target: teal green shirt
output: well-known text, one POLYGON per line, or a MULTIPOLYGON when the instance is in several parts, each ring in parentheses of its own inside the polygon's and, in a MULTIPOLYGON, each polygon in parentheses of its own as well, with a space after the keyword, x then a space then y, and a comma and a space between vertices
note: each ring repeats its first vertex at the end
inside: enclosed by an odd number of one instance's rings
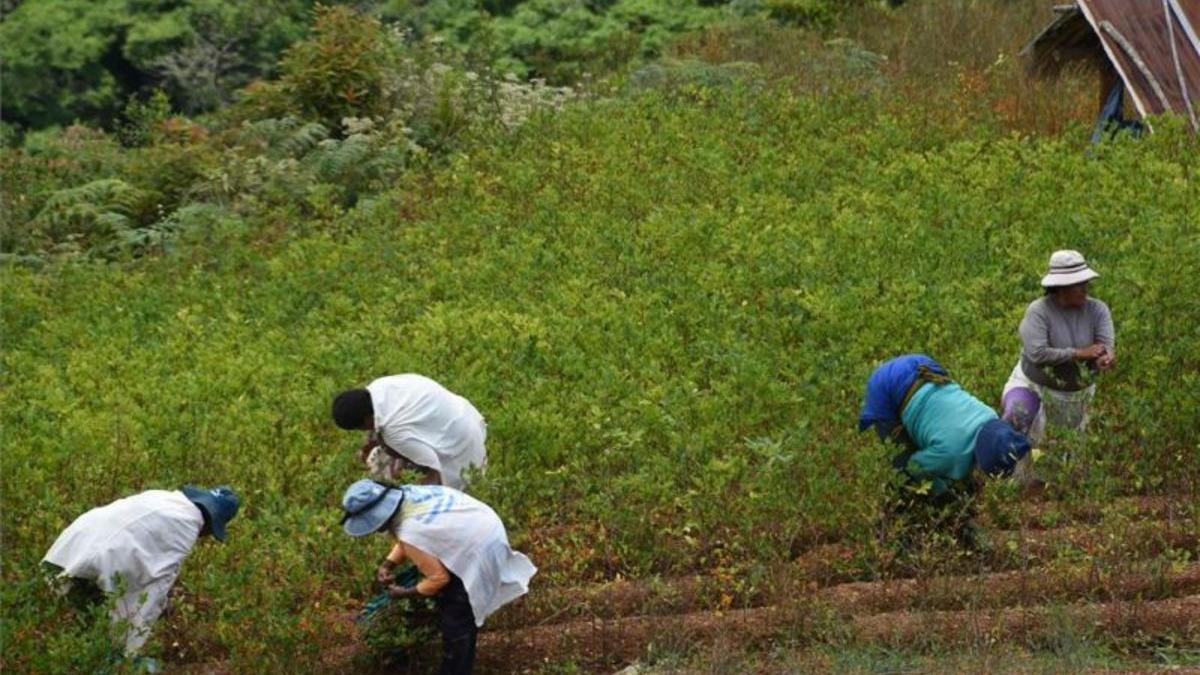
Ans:
POLYGON ((968 393, 955 383, 940 385, 926 383, 915 392, 902 412, 901 421, 918 449, 910 458, 908 471, 915 476, 934 480, 934 494, 943 492, 947 487, 947 480, 960 480, 967 476, 975 462, 974 449, 979 430, 986 423, 998 417, 995 411, 968 393))

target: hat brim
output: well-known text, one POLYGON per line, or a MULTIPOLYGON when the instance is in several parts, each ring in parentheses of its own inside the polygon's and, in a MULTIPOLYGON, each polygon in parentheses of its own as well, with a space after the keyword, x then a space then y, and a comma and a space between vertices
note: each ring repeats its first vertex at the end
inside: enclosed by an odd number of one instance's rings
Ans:
POLYGON ((1042 279, 1041 284, 1044 288, 1052 288, 1070 286, 1086 282, 1099 277, 1099 274, 1089 268, 1067 274, 1048 274, 1042 279))
POLYGON ((403 492, 398 489, 390 489, 387 495, 371 508, 361 513, 351 516, 344 521, 343 526, 344 531, 351 536, 358 537, 368 535, 378 530, 395 512, 403 498, 403 492))
POLYGON ((982 426, 978 433, 974 452, 977 465, 986 475, 994 477, 1011 475, 1017 463, 1031 451, 1031 443, 1025 435, 1015 429, 1008 421, 993 419, 982 426))
POLYGON ((214 517, 214 513, 221 511, 220 507, 216 504, 216 499, 209 491, 192 486, 186 486, 180 491, 202 511, 206 522, 213 537, 220 541, 225 541, 226 536, 225 521, 214 517))

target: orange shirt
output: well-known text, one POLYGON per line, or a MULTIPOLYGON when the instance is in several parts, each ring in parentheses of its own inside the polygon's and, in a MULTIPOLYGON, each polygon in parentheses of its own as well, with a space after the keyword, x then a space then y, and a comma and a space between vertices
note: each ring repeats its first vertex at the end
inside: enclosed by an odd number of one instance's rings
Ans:
POLYGON ((450 581, 450 573, 438 558, 412 545, 396 539, 396 543, 387 556, 387 560, 397 565, 407 559, 411 560, 417 568, 423 578, 415 587, 418 593, 425 596, 434 596, 450 581))

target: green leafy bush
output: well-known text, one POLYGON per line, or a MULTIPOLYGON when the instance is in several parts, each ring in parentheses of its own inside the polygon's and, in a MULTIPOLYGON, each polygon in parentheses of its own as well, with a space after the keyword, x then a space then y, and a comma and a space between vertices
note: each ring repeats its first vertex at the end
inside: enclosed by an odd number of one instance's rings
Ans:
POLYGON ((14 672, 91 671, 101 657, 97 635, 65 628, 32 579, 43 551, 68 521, 94 505, 149 487, 232 483, 246 498, 226 545, 199 546, 187 562, 152 649, 171 666, 217 661, 231 672, 297 672, 328 668, 329 657, 357 638, 346 619, 373 592, 370 569, 387 544, 347 538, 337 526, 339 492, 363 471, 353 457, 359 439, 336 430, 326 417, 333 392, 390 372, 425 372, 474 401, 489 421, 489 470, 473 487, 541 568, 532 592, 632 576, 708 573, 738 580, 744 597, 763 591, 761 570, 784 564, 805 546, 835 538, 859 546, 846 571, 866 577, 887 568, 874 542, 891 472, 885 450, 853 426, 865 378, 880 360, 908 351, 930 352, 968 389, 994 405, 1020 348, 1015 329, 1051 250, 1070 245, 1084 251, 1103 275, 1093 293, 1110 304, 1117 324, 1120 365, 1099 380, 1092 435, 1060 438, 1047 448, 1062 501, 1103 501, 1117 494, 1195 494, 1200 327, 1194 269, 1200 268, 1198 142, 1179 120, 1154 120, 1156 134, 1137 142, 1118 137, 1087 152, 1071 116, 1050 105, 1041 133, 1009 133, 992 104, 1006 96, 1007 65, 905 98, 911 74, 869 33, 850 43, 755 21, 707 31, 604 96, 511 80, 466 68, 438 46, 380 31, 391 51, 367 107, 294 108, 277 82, 204 124, 168 117, 150 133, 149 143, 124 149, 108 135, 85 127, 26 134, 21 148, 1 152, 5 254, 37 257, 41 268, 0 264, 0 558, 3 668, 14 672), (972 99, 962 83, 989 87, 972 99))
POLYGON ((389 42, 381 24, 348 8, 317 6, 312 38, 295 44, 289 48, 282 59, 279 86, 288 99, 289 109, 300 111, 305 117, 319 121, 331 128, 337 128, 344 117, 369 116, 383 112, 386 99, 384 89, 386 72, 391 59, 389 42))
POLYGON ((126 146, 139 146, 148 144, 157 130, 171 115, 170 103, 164 91, 158 90, 151 95, 146 101, 131 99, 126 105, 123 116, 123 122, 118 128, 118 135, 126 146))
POLYGON ((276 209, 279 221, 331 222, 357 203, 392 186, 406 170, 446 157, 468 144, 511 133, 539 112, 559 109, 576 95, 571 89, 476 73, 432 45, 409 44, 374 20, 343 7, 318 9, 314 38, 295 44, 285 59, 281 78, 248 90, 242 102, 201 124, 172 114, 161 91, 146 101, 130 100, 116 134, 128 149, 122 151, 105 133, 80 127, 29 133, 21 148, 0 150, 0 160, 11 168, 2 195, 9 207, 4 214, 3 253, 29 262, 54 253, 86 254, 109 258, 164 250, 178 229, 172 213, 193 203, 219 205, 234 212, 276 209), (85 204, 97 187, 120 183, 126 197, 137 194, 136 203, 105 201, 85 204))
MULTIPOLYGON (((169 623, 160 634, 167 659, 225 658, 231 669, 281 672, 320 663, 322 653, 353 638, 318 618, 348 611, 369 594, 366 569, 387 546, 348 539, 337 529, 337 494, 361 472, 352 455, 358 441, 327 422, 330 394, 388 372, 426 372, 476 403, 489 420, 489 471, 474 490, 503 516, 512 538, 543 570, 534 588, 648 574, 738 573, 787 560, 796 546, 834 536, 869 546, 890 473, 884 450, 853 427, 863 383, 875 363, 902 351, 925 350, 945 362, 966 388, 994 404, 1017 355, 1015 328, 1051 249, 1078 246, 1104 275, 1093 291, 1113 307, 1122 362, 1099 386, 1092 436, 1056 446, 1073 452, 1064 499, 1195 489, 1197 339, 1181 339, 1196 327, 1160 319, 1197 313, 1193 269, 1199 265, 1196 137, 1162 122, 1147 143, 1117 139, 1088 156, 1076 141, 939 133, 920 115, 898 116, 852 93, 811 99, 781 87, 731 84, 701 104, 658 91, 566 107, 421 170, 358 202, 291 212, 267 190, 186 212, 191 234, 179 234, 175 253, 121 265, 50 263, 42 270, 0 267, 4 349, 0 409, 10 451, 0 456, 4 530, 5 628, 28 636, 51 626, 20 585, 61 525, 88 507, 145 487, 228 481, 243 492, 247 503, 224 546, 202 546, 186 563, 180 584, 188 630, 179 649, 169 623), (275 229, 289 213, 301 224, 275 229)), ((320 140, 262 161, 337 179, 335 153, 356 134, 344 128, 342 140, 320 140)), ((5 651, 5 667, 24 671, 44 657, 35 642, 17 638, 5 651)), ((281 139, 304 127, 299 121, 274 128, 281 139)), ((865 554, 856 564, 865 575, 880 564, 865 554)))
POLYGON ((487 63, 501 73, 511 73, 523 79, 538 78, 557 84, 574 84, 588 77, 600 77, 665 55, 677 38, 739 18, 758 17, 826 31, 851 8, 871 3, 861 0, 846 2, 839 0, 715 0, 618 0, 611 2, 586 2, 579 0, 531 0, 497 3, 474 0, 458 0, 449 2, 416 3, 402 2, 384 3, 379 12, 386 19, 400 23, 418 39, 437 39, 475 62, 487 63))
POLYGON ((75 125, 65 130, 54 129, 27 135, 22 149, 0 149, 0 167, 5 177, 0 183, 0 253, 34 253, 55 242, 47 242, 32 224, 49 195, 62 188, 118 175, 123 168, 127 158, 121 154, 119 146, 106 134, 75 125))
POLYGON ((833 3, 823 0, 763 0, 762 5, 771 16, 786 23, 805 25, 829 25, 836 17, 839 7, 833 3))
MULTIPOLYGON (((400 598, 390 598, 385 591, 372 598, 356 620, 363 634, 364 641, 377 660, 407 659, 418 652, 420 647, 430 644, 439 636, 436 602, 431 598, 420 596, 411 596, 400 598)), ((416 569, 411 566, 396 574, 396 583, 402 586, 414 586, 419 579, 416 569)))
POLYGON ((536 75, 557 83, 572 83, 587 73, 596 74, 613 70, 638 57, 654 57, 660 55, 671 37, 712 23, 719 15, 716 9, 700 7, 694 0, 678 0, 650 2, 643 0, 620 0, 597 12, 588 4, 574 0, 531 0, 518 6, 510 16, 497 19, 496 28, 500 48, 505 57, 498 68, 524 76, 536 75))
POLYGON ((94 2, 90 0, 22 2, 0 25, 0 53, 5 65, 5 116, 7 121, 38 127, 68 124, 79 117, 111 122, 127 95, 119 82, 128 67, 117 55, 117 63, 111 68, 103 60, 112 53, 117 36, 129 23, 119 2, 94 2))

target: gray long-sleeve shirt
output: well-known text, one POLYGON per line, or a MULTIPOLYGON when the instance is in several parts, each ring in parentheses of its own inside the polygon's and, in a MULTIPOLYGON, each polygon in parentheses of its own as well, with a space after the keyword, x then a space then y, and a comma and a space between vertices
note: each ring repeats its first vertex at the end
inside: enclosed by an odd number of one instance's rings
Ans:
POLYGON ((1020 362, 1022 371, 1032 382, 1063 391, 1078 391, 1089 385, 1081 377, 1081 367, 1094 367, 1094 363, 1083 364, 1075 361, 1074 350, 1101 342, 1111 353, 1115 353, 1115 334, 1110 310, 1105 303, 1090 297, 1082 308, 1068 308, 1059 306, 1049 295, 1030 303, 1020 324, 1019 332, 1023 345, 1020 362))

